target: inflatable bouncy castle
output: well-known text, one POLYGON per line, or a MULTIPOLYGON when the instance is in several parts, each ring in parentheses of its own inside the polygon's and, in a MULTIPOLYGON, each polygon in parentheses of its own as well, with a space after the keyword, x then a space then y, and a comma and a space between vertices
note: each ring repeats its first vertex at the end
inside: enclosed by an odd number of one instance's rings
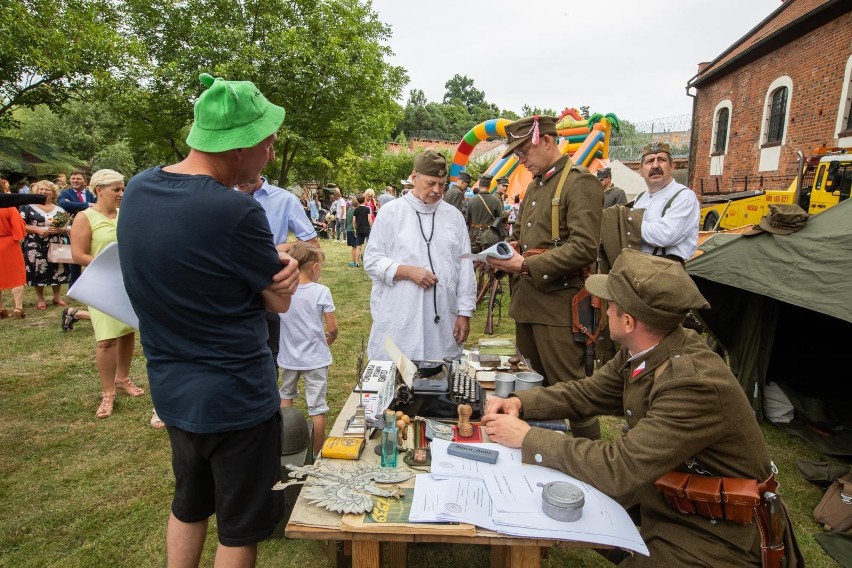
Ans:
MULTIPOLYGON (((618 130, 620 125, 617 116, 611 113, 605 115, 595 114, 586 119, 574 108, 566 108, 558 117, 557 128, 559 148, 563 154, 568 153, 575 163, 587 167, 593 173, 609 164, 609 147, 612 128, 618 130)), ((474 148, 478 143, 489 138, 506 136, 505 128, 511 121, 507 119, 493 119, 481 123, 469 131, 459 143, 455 151, 450 169, 450 182, 456 181, 460 173, 464 171, 474 148)), ((509 177, 508 197, 511 201, 516 194, 522 197, 533 176, 513 155, 505 158, 498 158, 487 167, 485 172, 493 177, 489 191, 493 191, 498 178, 509 177)))

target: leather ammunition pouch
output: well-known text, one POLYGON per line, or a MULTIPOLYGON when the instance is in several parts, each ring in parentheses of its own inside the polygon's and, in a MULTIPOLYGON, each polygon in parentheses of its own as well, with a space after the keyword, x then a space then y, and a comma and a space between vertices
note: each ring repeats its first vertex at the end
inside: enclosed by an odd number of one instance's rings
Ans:
POLYGON ((767 491, 775 492, 777 485, 773 475, 763 482, 752 479, 713 477, 671 470, 655 481, 655 486, 672 509, 682 514, 697 514, 712 520, 722 519, 739 524, 749 524, 756 521, 761 539, 762 564, 764 568, 779 568, 783 566, 794 567, 801 561, 801 555, 788 517, 784 508, 785 515, 783 546, 774 548, 770 546, 769 532, 770 520, 768 507, 762 496, 767 491))

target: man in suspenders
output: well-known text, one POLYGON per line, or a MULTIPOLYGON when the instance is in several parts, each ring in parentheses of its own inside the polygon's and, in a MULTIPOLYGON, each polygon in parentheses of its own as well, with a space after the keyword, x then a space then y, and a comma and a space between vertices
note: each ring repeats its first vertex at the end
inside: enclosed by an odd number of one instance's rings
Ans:
POLYGON ((642 251, 676 260, 682 263, 689 259, 695 252, 697 245, 700 211, 700 204, 694 192, 690 189, 674 180, 672 175, 673 167, 670 146, 663 142, 652 142, 643 148, 640 160, 641 173, 649 190, 638 195, 633 205, 633 209, 645 209, 641 225, 642 251))
MULTIPOLYGON (((489 259, 489 264, 510 274, 511 297, 509 315, 516 321, 516 341, 519 352, 529 360, 533 369, 543 375, 548 385, 585 378, 584 344, 575 340, 572 328, 572 299, 583 287, 583 269, 596 261, 602 213, 603 189, 598 180, 583 167, 575 165, 567 155, 562 155, 558 147, 555 117, 535 115, 518 120, 506 126, 508 145, 502 157, 513 155, 535 176, 527 188, 516 220, 511 241, 516 250, 512 258, 505 260, 489 259)), ((570 421, 573 436, 594 439, 601 437, 597 416, 570 421)))

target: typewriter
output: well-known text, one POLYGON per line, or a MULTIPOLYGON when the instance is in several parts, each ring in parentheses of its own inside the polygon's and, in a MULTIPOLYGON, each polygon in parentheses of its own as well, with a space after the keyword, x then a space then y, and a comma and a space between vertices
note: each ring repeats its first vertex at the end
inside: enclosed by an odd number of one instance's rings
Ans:
POLYGON ((470 405, 473 411, 470 419, 475 421, 481 418, 484 408, 485 396, 482 388, 473 376, 469 375, 466 363, 461 360, 435 367, 419 367, 414 379, 410 397, 406 401, 399 397, 394 401, 395 409, 403 411, 410 416, 448 420, 458 420, 458 405, 463 404, 470 405))

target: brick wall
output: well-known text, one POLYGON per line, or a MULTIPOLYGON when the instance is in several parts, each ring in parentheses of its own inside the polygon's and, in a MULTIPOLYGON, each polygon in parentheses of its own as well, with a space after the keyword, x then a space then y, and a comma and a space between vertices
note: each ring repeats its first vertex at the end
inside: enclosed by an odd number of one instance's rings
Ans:
POLYGON ((700 194, 703 181, 705 191, 715 190, 717 183, 722 191, 741 190, 744 178, 750 179, 748 189, 766 188, 773 189, 785 187, 795 178, 797 151, 802 150, 807 157, 815 147, 838 145, 834 135, 846 63, 852 51, 852 11, 842 16, 763 57, 698 89, 692 149, 694 160, 688 184, 700 194), (793 81, 784 144, 781 149, 778 170, 771 172, 759 172, 760 136, 764 104, 768 88, 772 81, 786 75, 793 81), (717 105, 727 98, 732 104, 729 140, 724 161, 723 176, 710 176, 711 151, 714 114, 717 105))

